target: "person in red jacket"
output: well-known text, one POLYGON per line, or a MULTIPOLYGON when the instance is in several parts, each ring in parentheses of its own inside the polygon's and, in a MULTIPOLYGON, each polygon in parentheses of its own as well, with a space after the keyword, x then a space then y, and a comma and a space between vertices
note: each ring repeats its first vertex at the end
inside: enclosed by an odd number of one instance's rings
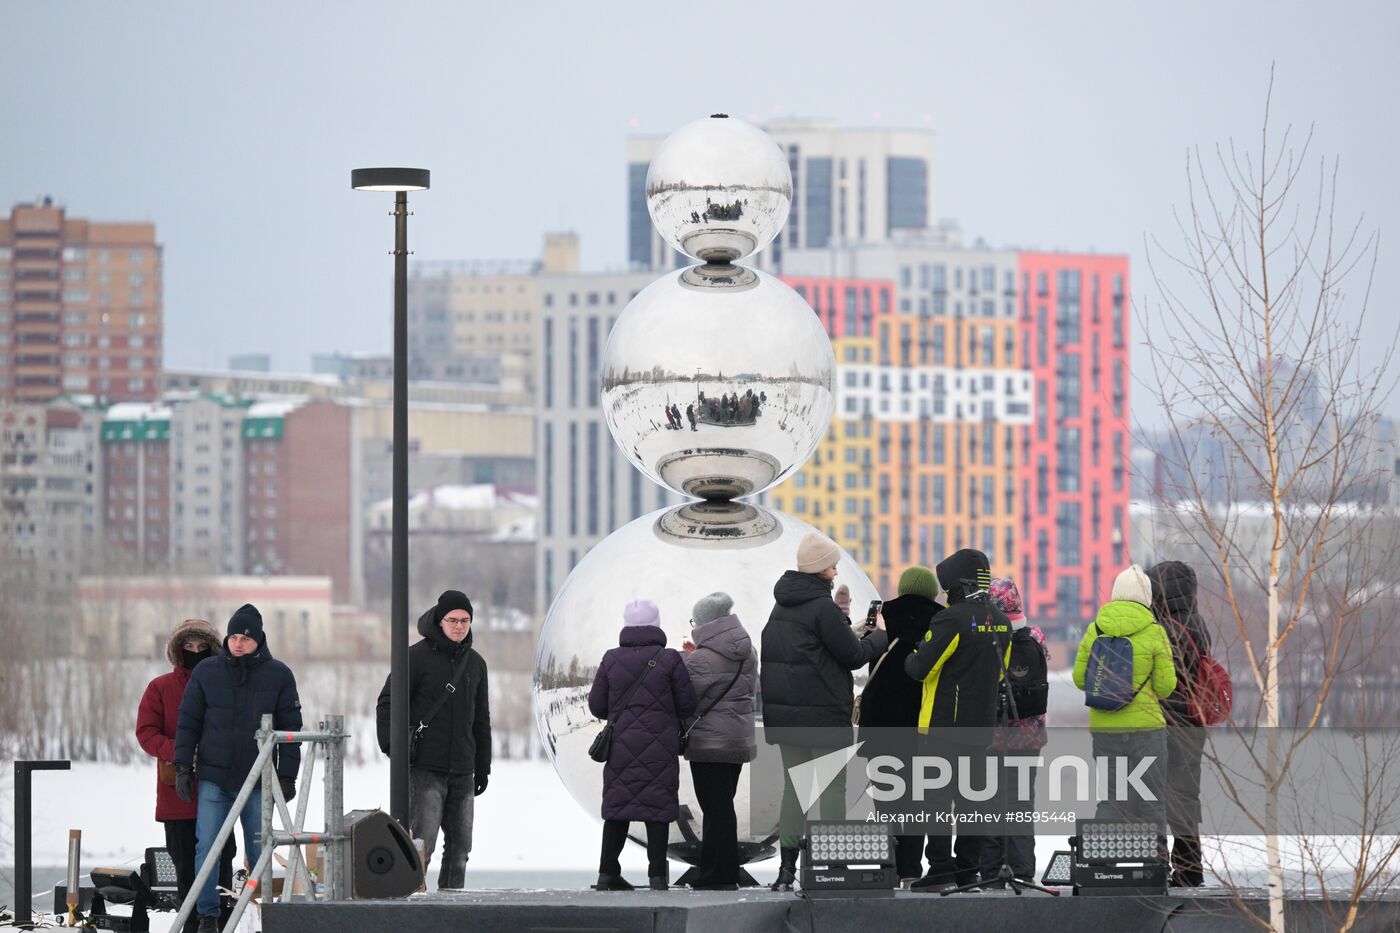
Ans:
MULTIPOLYGON (((180 799, 175 788, 175 742, 180 704, 194 667, 202 661, 217 654, 221 641, 214 628, 204 620, 191 619, 183 622, 171 635, 166 645, 166 656, 174 668, 171 672, 157 676, 146 687, 139 706, 136 727, 136 737, 142 749, 157 761, 157 774, 155 819, 164 825, 166 847, 176 869, 179 896, 183 902, 189 891, 198 868, 195 864, 195 833, 197 804, 180 799)), ((219 884, 228 889, 232 883, 232 862, 236 851, 231 833, 220 862, 219 884)), ((185 927, 186 933, 195 933, 200 916, 192 911, 185 927)))

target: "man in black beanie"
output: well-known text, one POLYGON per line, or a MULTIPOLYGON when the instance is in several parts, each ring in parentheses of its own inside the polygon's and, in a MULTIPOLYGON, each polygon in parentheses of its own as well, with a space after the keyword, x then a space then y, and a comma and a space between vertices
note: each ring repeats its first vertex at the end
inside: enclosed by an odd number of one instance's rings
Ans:
MULTIPOLYGON (((272 714, 274 730, 294 732, 302 729, 302 715, 295 678, 286 664, 273 658, 267 647, 261 614, 252 604, 245 604, 231 616, 220 655, 194 668, 180 706, 175 753, 177 793, 185 801, 199 800, 196 821, 196 871, 201 866, 257 757, 258 748, 255 736, 264 714, 272 714)), ((240 815, 250 871, 261 855, 261 786, 253 790, 240 815)), ((298 744, 283 744, 274 752, 280 789, 288 802, 296 795, 295 781, 301 757, 298 744)), ((198 895, 199 933, 217 931, 220 905, 214 872, 198 895)))
MULTIPOLYGON (((410 647, 408 668, 410 707, 410 833, 425 842, 425 870, 435 848, 439 828, 444 836, 444 850, 438 877, 438 889, 461 889, 464 885, 465 866, 471 849, 474 817, 474 797, 486 792, 492 752, 486 663, 472 645, 472 604, 462 591, 448 590, 417 621, 422 640, 410 647)), ((384 754, 390 754, 390 682, 387 677, 377 703, 377 736, 384 754)))

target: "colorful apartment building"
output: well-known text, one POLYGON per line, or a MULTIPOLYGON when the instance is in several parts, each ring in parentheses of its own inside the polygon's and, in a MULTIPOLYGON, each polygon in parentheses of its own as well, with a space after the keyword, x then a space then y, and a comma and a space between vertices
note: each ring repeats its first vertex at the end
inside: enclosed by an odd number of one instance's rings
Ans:
POLYGON ((1018 253, 1022 361, 1035 383, 1034 420, 1024 431, 1023 456, 1019 466, 1020 506, 1019 534, 1027 544, 1017 569, 1023 595, 1038 614, 1067 621, 1089 618, 1107 596, 1115 575, 1128 562, 1130 477, 1129 454, 1128 260, 1126 256, 1026 252, 1018 253))
POLYGON ((1070 630, 1092 617, 1128 552, 1128 375, 1126 302, 1128 261, 1123 257, 888 244, 819 255, 788 253, 788 263, 806 268, 823 265, 859 275, 788 275, 783 278, 808 301, 831 337, 837 358, 836 410, 827 436, 806 468, 769 494, 771 505, 820 527, 857 558, 883 593, 891 594, 902 567, 933 563, 962 546, 987 552, 995 574, 1013 575, 1034 618, 1070 630))
POLYGON ((903 566, 932 562, 960 547, 978 547, 990 555, 995 573, 1011 572, 1017 565, 1015 463, 1021 426, 1028 423, 1030 383, 1017 358, 1018 322, 995 303, 987 317, 958 302, 914 304, 898 300, 896 281, 786 276, 785 280, 813 306, 832 339, 837 361, 836 411, 828 435, 807 467, 771 494, 774 507, 813 523, 854 554, 883 592, 889 590, 903 566))

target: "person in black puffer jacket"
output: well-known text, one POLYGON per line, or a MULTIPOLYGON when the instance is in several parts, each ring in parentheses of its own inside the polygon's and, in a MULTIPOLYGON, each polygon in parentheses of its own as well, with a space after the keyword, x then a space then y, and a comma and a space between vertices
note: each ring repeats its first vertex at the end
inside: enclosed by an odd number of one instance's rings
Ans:
MULTIPOLYGON (((877 617, 877 629, 862 639, 852 630, 848 618, 832 597, 832 585, 842 551, 833 541, 811 532, 799 543, 796 571, 788 570, 773 588, 776 604, 762 632, 760 676, 766 742, 779 745, 785 777, 780 816, 780 871, 773 890, 791 890, 806 817, 789 778, 790 769, 850 743, 854 693, 853 671, 876 659, 889 647, 882 617, 877 617)), ((845 819, 845 777, 839 777, 822 793, 820 811, 823 819, 845 819)))
MULTIPOLYGON (((471 850, 474 819, 474 797, 486 792, 492 755, 487 664, 472 646, 472 604, 463 593, 450 589, 441 594, 437 603, 420 617, 416 626, 423 638, 409 648, 410 729, 421 730, 410 768, 410 833, 424 840, 426 873, 441 828, 445 846, 438 877, 438 889, 458 889, 464 886, 465 866, 471 850), (455 689, 448 694, 445 687, 450 681, 455 689)), ((390 681, 387 677, 377 703, 377 736, 382 752, 390 753, 391 719, 390 681)))
MULTIPOLYGON (((898 742, 896 734, 883 730, 913 730, 917 727, 922 695, 922 684, 908 677, 904 670, 905 660, 923 640, 932 617, 945 607, 936 601, 940 591, 935 574, 929 568, 916 566, 905 569, 898 580, 898 598, 884 602, 882 611, 890 641, 888 651, 870 664, 870 676, 860 698, 860 738, 865 741, 861 755, 867 759, 882 753, 881 744, 898 742)), ((924 834, 895 835, 896 867, 900 880, 916 879, 921 875, 924 834)), ((889 753, 898 754, 904 749, 892 748, 889 753)))
MULTIPOLYGON (((297 732, 302 729, 302 714, 295 678, 287 665, 273 658, 266 642, 261 614, 252 604, 242 605, 230 619, 220 655, 203 660, 194 668, 180 704, 175 746, 177 793, 187 802, 199 799, 196 817, 196 870, 202 865, 258 756, 257 732, 264 714, 271 714, 275 731, 297 732)), ((256 786, 240 814, 249 868, 255 867, 261 855, 261 788, 256 786)), ((300 762, 300 745, 280 744, 274 753, 280 788, 288 801, 295 797, 295 782, 300 762)), ((216 929, 220 908, 216 873, 211 872, 196 901, 201 930, 216 929)))
POLYGON ((1181 561, 1163 561, 1146 571, 1151 584, 1153 613, 1169 634, 1178 685, 1160 704, 1167 723, 1168 757, 1166 784, 1167 820, 1173 837, 1171 884, 1178 886, 1200 886, 1205 882, 1199 834, 1201 818, 1200 784, 1205 730, 1190 719, 1187 710, 1187 694, 1195 679, 1202 656, 1210 654, 1211 635, 1197 607, 1197 579, 1193 569, 1181 561))

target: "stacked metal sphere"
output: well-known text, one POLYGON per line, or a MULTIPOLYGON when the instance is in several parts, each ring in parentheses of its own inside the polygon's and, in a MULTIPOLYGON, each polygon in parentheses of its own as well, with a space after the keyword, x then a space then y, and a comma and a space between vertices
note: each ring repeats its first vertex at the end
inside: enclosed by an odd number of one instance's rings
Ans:
MULTIPOLYGON (((639 517, 596 545, 571 572, 549 609, 537 651, 534 691, 535 718, 556 771, 580 805, 597 814, 601 801, 602 769, 586 755, 601 724, 587 713, 586 695, 603 652, 616 645, 625 603, 642 597, 656 603, 673 648, 688 634, 690 608, 700 597, 720 589, 734 597, 735 612, 757 644, 773 604, 772 587, 784 571, 795 567, 796 547, 811 525, 743 500, 784 481, 811 457, 830 424, 834 401, 835 360, 830 340, 806 301, 781 280, 738 263, 769 244, 785 224, 793 197, 791 175, 783 151, 758 127, 718 114, 682 127, 664 141, 651 161, 646 186, 648 210, 663 239, 698 263, 663 275, 635 297, 615 323, 602 358, 600 400, 612 437, 631 462, 651 480, 695 501, 639 517)), ((742 856, 748 861, 772 854, 778 813, 752 812, 742 780, 737 808, 742 856)), ((682 818, 672 829, 671 856, 692 862, 697 860, 700 811, 684 767, 681 790, 682 818)), ((875 592, 856 562, 844 556, 837 572, 859 606, 875 592)))

